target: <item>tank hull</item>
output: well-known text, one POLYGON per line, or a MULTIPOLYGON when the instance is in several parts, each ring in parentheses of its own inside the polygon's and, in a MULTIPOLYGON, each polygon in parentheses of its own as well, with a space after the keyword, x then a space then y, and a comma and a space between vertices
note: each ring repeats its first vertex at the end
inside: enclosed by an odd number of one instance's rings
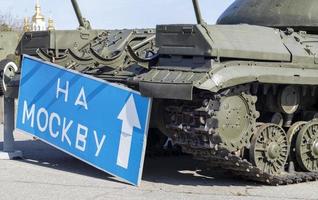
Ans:
POLYGON ((161 56, 158 65, 149 72, 141 75, 135 78, 140 84, 141 91, 146 95, 160 98, 175 99, 192 99, 193 88, 214 92, 218 92, 224 89, 237 85, 256 82, 266 84, 283 84, 314 85, 318 85, 318 61, 316 55, 318 53, 316 45, 318 39, 317 35, 295 32, 287 33, 278 29, 257 26, 245 25, 224 25, 208 26, 209 36, 207 36, 205 29, 198 27, 201 25, 174 25, 168 26, 164 25, 157 28, 157 42, 161 56), (183 31, 185 27, 195 30, 190 34, 186 36, 183 31), (174 36, 169 36, 169 34, 174 31, 174 36), (158 88, 166 88, 164 91, 158 88))

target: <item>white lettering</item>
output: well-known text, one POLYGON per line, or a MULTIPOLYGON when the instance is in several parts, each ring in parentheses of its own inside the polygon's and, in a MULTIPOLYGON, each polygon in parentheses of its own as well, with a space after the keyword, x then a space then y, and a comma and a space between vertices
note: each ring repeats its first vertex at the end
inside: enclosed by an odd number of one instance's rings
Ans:
POLYGON ((94 129, 94 135, 97 149, 95 155, 95 157, 98 157, 101 149, 105 141, 106 137, 107 136, 103 135, 101 141, 99 142, 97 133, 94 129))
POLYGON ((67 80, 66 82, 66 86, 65 86, 66 88, 64 89, 60 87, 60 83, 61 81, 62 80, 58 79, 57 87, 56 96, 57 100, 59 98, 59 94, 62 93, 64 94, 64 101, 67 102, 68 100, 69 82, 67 80))
POLYGON ((43 108, 40 108, 37 114, 37 124, 38 128, 41 132, 45 132, 47 128, 48 124, 48 116, 49 118, 47 110, 43 108), (41 114, 45 115, 44 116, 44 124, 42 127, 41 122, 41 114))
POLYGON ((31 126, 33 129, 34 125, 34 117, 35 109, 35 105, 34 103, 31 107, 31 109, 29 112, 28 106, 26 101, 24 101, 23 114, 22 123, 25 124, 26 120, 27 117, 27 120, 30 120, 31 117, 31 126))
POLYGON ((76 106, 78 105, 83 106, 87 111, 88 109, 88 107, 85 94, 84 88, 82 87, 80 92, 76 100, 75 105, 76 106))
POLYGON ((49 130, 50 134, 53 138, 57 138, 59 134, 59 131, 54 132, 53 129, 53 121, 55 118, 59 127, 61 124, 61 120, 58 114, 57 113, 53 113, 50 115, 49 122, 49 130))
POLYGON ((65 126, 66 122, 66 118, 64 118, 63 122, 62 133, 62 137, 61 139, 63 143, 65 138, 68 143, 70 147, 71 146, 71 142, 67 134, 68 131, 73 123, 72 119, 69 123, 68 123, 66 127, 65 126))
POLYGON ((88 130, 88 128, 80 124, 78 124, 76 140, 76 144, 75 146, 78 150, 83 151, 85 151, 86 145, 86 141, 88 130), (83 133, 82 131, 84 131, 84 135, 83 133))

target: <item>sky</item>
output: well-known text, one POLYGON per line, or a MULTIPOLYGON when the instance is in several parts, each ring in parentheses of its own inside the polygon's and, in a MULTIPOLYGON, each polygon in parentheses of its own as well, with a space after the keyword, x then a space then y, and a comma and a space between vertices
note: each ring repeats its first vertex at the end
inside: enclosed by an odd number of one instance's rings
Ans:
MULTIPOLYGON (((156 26, 156 24, 170 24, 183 23, 190 24, 196 22, 191 0, 78 0, 83 16, 90 20, 92 28, 99 29, 139 28, 152 28, 156 26)), ((74 29, 78 27, 78 23, 74 12, 71 6, 71 0, 40 0, 43 16, 54 18, 56 29, 74 29)), ((26 16, 33 16, 34 10, 35 0, 0 0, 0 15, 5 15, 10 14, 15 18, 22 19, 26 16)), ((199 0, 203 17, 209 24, 214 24, 220 14, 235 0, 199 0)))

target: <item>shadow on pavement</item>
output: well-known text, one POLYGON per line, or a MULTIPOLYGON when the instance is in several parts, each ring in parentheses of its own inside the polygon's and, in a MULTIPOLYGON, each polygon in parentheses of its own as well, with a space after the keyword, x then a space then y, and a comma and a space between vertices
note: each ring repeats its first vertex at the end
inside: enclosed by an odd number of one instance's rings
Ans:
MULTIPOLYGON (((118 181, 112 178, 112 176, 85 163, 43 142, 38 140, 29 140, 27 141, 15 141, 15 149, 23 151, 23 159, 17 161, 40 166, 68 172, 74 173, 101 179, 113 181, 118 181)), ((3 143, 4 142, 0 142, 0 147, 2 150, 3 143)))
POLYGON ((257 183, 244 180, 231 175, 230 173, 224 170, 220 169, 216 169, 208 168, 203 162, 195 160, 190 156, 180 156, 178 157, 161 157, 154 159, 153 158, 149 159, 146 158, 144 170, 143 180, 151 182, 163 183, 173 185, 187 185, 194 186, 196 185, 205 186, 263 186, 257 183))
MULTIPOLYGON (((202 162, 194 160, 189 156, 184 156, 150 157, 151 158, 146 157, 144 167, 143 180, 151 182, 162 183, 173 185, 185 185, 222 186, 257 186, 258 184, 239 179, 219 169, 209 169, 202 162)), ((15 148, 23 152, 24 159, 18 161, 30 164, 83 175, 106 180, 119 182, 110 175, 91 166, 69 155, 46 144, 40 141, 27 140, 29 141, 15 141, 15 148)), ((1 149, 4 143, 0 142, 0 147, 1 149)))

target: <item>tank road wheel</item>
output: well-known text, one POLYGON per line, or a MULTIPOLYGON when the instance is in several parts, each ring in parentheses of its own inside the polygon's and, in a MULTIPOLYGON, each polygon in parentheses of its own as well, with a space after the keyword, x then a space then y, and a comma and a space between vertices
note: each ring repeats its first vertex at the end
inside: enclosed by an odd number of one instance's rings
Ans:
POLYGON ((288 157, 289 147, 288 138, 287 140, 287 135, 284 130, 280 127, 274 124, 265 124, 260 126, 257 132, 253 137, 251 142, 250 155, 250 159, 253 164, 265 172, 271 174, 279 174, 283 170, 288 157))
POLYGON ((303 170, 311 172, 317 172, 318 170, 318 122, 311 122, 307 124, 301 129, 301 130, 297 138, 296 145, 296 157, 299 165, 303 170))
POLYGON ((287 137, 290 144, 292 144, 294 136, 295 138, 295 135, 297 139, 298 134, 302 128, 306 125, 307 122, 303 121, 299 121, 299 122, 294 123, 289 129, 287 133, 287 137))
POLYGON ((259 116, 259 113, 255 110, 255 105, 257 98, 251 95, 243 93, 239 95, 227 96, 221 98, 220 103, 219 109, 216 114, 212 119, 214 118, 217 123, 216 132, 220 139, 220 146, 225 148, 232 152, 242 149, 242 148, 250 145, 250 139, 253 133, 253 131, 256 125, 256 120, 259 116))
POLYGON ((288 129, 287 136, 287 138, 290 145, 290 148, 289 161, 293 162, 293 164, 295 164, 297 163, 296 154, 296 143, 297 137, 302 128, 308 123, 304 121, 300 121, 295 123, 288 129))

